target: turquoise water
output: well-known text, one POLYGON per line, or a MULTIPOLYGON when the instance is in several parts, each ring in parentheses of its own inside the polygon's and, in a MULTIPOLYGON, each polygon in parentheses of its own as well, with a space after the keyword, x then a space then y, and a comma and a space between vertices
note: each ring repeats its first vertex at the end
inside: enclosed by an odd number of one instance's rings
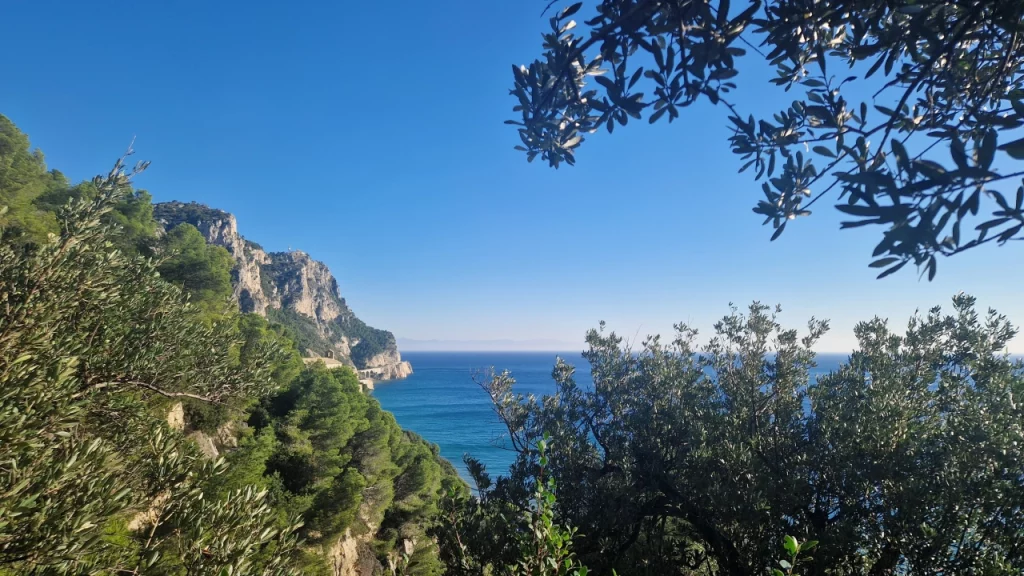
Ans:
MULTIPOLYGON (((384 409, 393 413, 400 426, 413 431, 439 446, 441 455, 453 463, 465 479, 466 474, 462 459, 466 452, 479 459, 494 476, 504 473, 514 460, 514 455, 505 442, 506 431, 496 417, 487 394, 474 381, 474 372, 493 367, 497 370, 509 369, 517 381, 517 389, 520 393, 541 395, 554 393, 555 386, 550 374, 557 356, 577 367, 576 382, 582 386, 591 384, 589 366, 579 352, 560 353, 550 352, 405 352, 402 358, 411 362, 415 373, 403 380, 377 383, 373 393, 384 409)), ((847 357, 840 355, 820 355, 816 373, 828 373, 847 357)))

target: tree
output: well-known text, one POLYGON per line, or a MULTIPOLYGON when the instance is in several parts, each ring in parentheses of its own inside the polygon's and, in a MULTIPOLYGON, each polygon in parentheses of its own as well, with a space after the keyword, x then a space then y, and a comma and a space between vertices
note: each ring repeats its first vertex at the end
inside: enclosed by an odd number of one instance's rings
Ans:
MULTIPOLYGON (((615 334, 591 330, 585 355, 592 368, 593 389, 576 386, 573 367, 560 361, 552 372, 558 388, 554 396, 540 399, 515 394, 512 375, 500 373, 486 384, 518 457, 508 474, 494 482, 476 467, 483 509, 475 525, 500 524, 510 511, 526 509, 541 480, 535 472, 542 456, 533 446, 546 435, 552 439, 545 474, 558 485, 554 521, 580 530, 574 549, 583 563, 599 573, 631 573, 641 566, 651 574, 755 575, 768 570, 784 537, 820 541, 812 558, 801 558, 801 575, 946 574, 1019 574, 1024 568, 1024 403, 1024 363, 1005 356, 1005 345, 1017 331, 995 311, 980 317, 970 296, 954 297, 952 314, 944 315, 938 307, 911 320, 903 337, 878 318, 856 326, 859 348, 839 370, 816 380, 809 375, 815 359, 811 348, 828 324, 811 319, 805 337, 782 327, 768 308, 755 302, 746 315, 734 311, 715 326, 715 337, 698 347, 695 331, 681 325, 670 344, 652 336, 638 352, 625 347, 615 334)), ((507 562, 507 549, 486 540, 462 539, 472 557, 497 565, 507 562)), ((459 549, 451 541, 442 543, 442 550, 459 549)))
MULTIPOLYGON (((152 255, 156 233, 157 224, 153 217, 153 208, 151 195, 143 190, 128 190, 112 211, 107 212, 103 217, 104 223, 112 225, 108 230, 108 238, 121 250, 132 255, 139 254, 152 255)), ((66 184, 53 186, 34 200, 33 204, 36 209, 55 215, 70 202, 86 199, 95 199, 99 192, 93 182, 86 181, 72 186, 66 184)), ((54 221, 51 232, 58 233, 59 228, 54 221)))
POLYGON ((1024 172, 1016 161, 1024 159, 1024 142, 1016 131, 1024 125, 1024 43, 1019 26, 1024 15, 1024 1, 1010 0, 981 2, 962 0, 899 0, 885 3, 865 0, 747 0, 602 0, 580 29, 572 17, 581 11, 582 2, 571 4, 550 18, 550 31, 543 34, 543 56, 528 66, 513 66, 517 121, 522 150, 530 161, 539 156, 554 166, 574 163, 577 149, 589 133, 626 125, 630 119, 677 120, 683 109, 703 99, 726 109, 732 132, 730 148, 744 162, 740 171, 752 168, 764 197, 753 210, 774 227, 775 240, 793 218, 809 215, 811 207, 825 196, 838 200, 835 208, 851 218, 841 228, 873 225, 885 228, 871 264, 885 277, 912 262, 933 279, 937 256, 951 256, 986 243, 1003 243, 1024 238, 1024 172), (803 94, 790 107, 773 114, 742 111, 732 102, 743 58, 760 58, 776 70, 772 84, 803 94))
POLYGON ((7 212, 0 217, 0 224, 9 240, 18 237, 19 241, 38 242, 45 241, 48 233, 57 233, 57 221, 53 213, 37 207, 34 202, 42 195, 54 190, 67 188, 67 181, 58 171, 48 172, 41 151, 31 149, 28 137, 17 128, 7 117, 0 114, 0 206, 7 206, 7 212))
MULTIPOLYGON (((485 491, 481 490, 479 498, 470 498, 466 492, 453 487, 444 501, 442 509, 446 522, 436 527, 434 531, 448 568, 447 574, 462 576, 490 575, 505 576, 586 576, 590 570, 579 563, 573 550, 573 540, 577 530, 557 525, 555 513, 557 500, 554 479, 545 479, 545 469, 548 464, 547 450, 550 436, 546 436, 536 443, 537 468, 535 474, 536 489, 528 503, 520 511, 518 524, 513 517, 516 510, 511 508, 497 514, 485 491), (479 554, 480 549, 501 550, 499 555, 479 554)), ((489 486, 478 463, 467 456, 467 461, 479 485, 489 486)))
POLYGON ((208 574, 239 573, 278 575, 293 573, 288 566, 297 543, 294 522, 278 528, 264 492, 249 487, 232 490, 219 498, 205 499, 203 488, 224 471, 224 461, 209 461, 159 416, 162 400, 187 398, 221 404, 243 396, 258 398, 273 391, 271 376, 276 351, 268 345, 241 358, 235 351, 242 342, 232 317, 210 323, 182 298, 181 290, 161 280, 148 259, 124 254, 111 244, 105 217, 130 191, 130 176, 146 167, 144 163, 128 174, 120 161, 107 176, 94 179, 96 196, 74 200, 58 214, 61 233, 36 248, 24 251, 16 238, 0 242, 0 394, 0 526, 0 572, 76 574, 89 573, 208 574))
POLYGON ((207 244, 205 237, 191 224, 180 224, 168 232, 162 241, 161 252, 164 258, 158 266, 161 276, 167 281, 181 288, 200 304, 210 309, 223 308, 232 294, 231 273, 234 261, 230 254, 223 247, 207 244))

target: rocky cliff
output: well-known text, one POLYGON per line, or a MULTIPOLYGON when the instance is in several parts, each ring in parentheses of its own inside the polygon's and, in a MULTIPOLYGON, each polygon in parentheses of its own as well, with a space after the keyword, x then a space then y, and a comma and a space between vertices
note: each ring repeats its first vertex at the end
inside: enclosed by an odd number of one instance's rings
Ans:
POLYGON ((292 329, 305 356, 333 358, 358 369, 361 377, 379 380, 402 378, 412 373, 410 364, 402 360, 393 335, 387 331, 372 328, 357 318, 340 294, 338 283, 325 264, 300 251, 268 252, 239 234, 235 217, 231 214, 196 203, 167 202, 154 205, 154 217, 166 231, 184 223, 194 225, 205 237, 207 242, 224 247, 235 259, 233 278, 234 298, 243 312, 263 315, 292 329))

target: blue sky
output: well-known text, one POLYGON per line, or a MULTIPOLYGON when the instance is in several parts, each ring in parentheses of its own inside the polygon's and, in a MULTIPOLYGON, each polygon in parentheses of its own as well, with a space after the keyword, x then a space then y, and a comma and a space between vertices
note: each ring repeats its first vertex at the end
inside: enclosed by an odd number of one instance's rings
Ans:
MULTIPOLYGON (((878 314, 902 326, 913 311, 944 303, 960 289, 1024 323, 1024 307, 1016 291, 1023 277, 1020 248, 982 249, 941 263, 936 282, 919 281, 913 271, 877 282, 867 263, 879 230, 838 231, 838 215, 828 208, 796 224, 775 243, 752 211, 760 190, 728 149, 725 111, 706 105, 691 109, 675 124, 643 124, 592 137, 579 152, 577 167, 553 170, 512 150, 517 134, 501 121, 511 117, 511 64, 527 62, 539 54, 543 0, 448 2, 69 2, 38 0, 8 3, 0 48, 6 56, 0 106, 45 153, 49 164, 77 180, 105 170, 135 135, 138 156, 154 163, 138 183, 158 200, 195 200, 235 213, 242 233, 271 250, 301 249, 328 263, 355 312, 369 323, 413 340, 543 340, 580 348, 585 330, 603 320, 623 335, 668 334, 674 322, 689 322, 706 332, 732 301, 743 306, 753 300, 783 304, 783 323, 801 327, 811 315, 832 319, 833 331, 818 346, 823 351, 851 350, 853 323, 878 314)), ((764 72, 741 75, 740 108, 751 111, 781 108, 787 96, 766 85, 764 72)), ((1024 353, 1020 337, 1010 350, 1024 353)))

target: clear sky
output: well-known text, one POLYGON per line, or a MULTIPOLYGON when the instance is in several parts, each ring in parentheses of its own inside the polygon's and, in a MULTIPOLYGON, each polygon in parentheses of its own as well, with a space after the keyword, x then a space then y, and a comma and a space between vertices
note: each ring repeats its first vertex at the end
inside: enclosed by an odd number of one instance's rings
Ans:
MULTIPOLYGON (((1 112, 12 118, 45 153, 49 164, 77 180, 105 170, 135 135, 138 156, 154 163, 138 183, 158 200, 194 200, 233 212, 244 235, 271 250, 301 249, 328 263, 358 316, 405 339, 448 341, 494 340, 543 341, 545 347, 581 347, 585 330, 603 320, 624 335, 668 334, 674 321, 691 322, 705 333, 730 303, 782 303, 784 323, 801 327, 811 315, 832 319, 833 330, 819 347, 823 352, 851 350, 853 323, 879 314, 902 326, 915 308, 927 309, 964 290, 1023 324, 1021 248, 982 249, 941 262, 936 282, 919 281, 913 270, 879 282, 867 264, 880 230, 838 231, 838 215, 828 208, 798 223, 773 244, 752 208, 760 191, 728 150, 725 111, 707 105, 691 109, 673 125, 640 124, 590 138, 578 156, 577 167, 554 170, 516 153, 514 128, 501 123, 511 116, 511 64, 528 62, 539 54, 543 0, 494 0, 470 2, 184 1, 165 2, 12 0, 3 8, 1 112)), ((779 108, 787 99, 756 73, 741 75, 741 109, 779 108)), ((1024 353, 1024 337, 1011 350, 1024 353)))

